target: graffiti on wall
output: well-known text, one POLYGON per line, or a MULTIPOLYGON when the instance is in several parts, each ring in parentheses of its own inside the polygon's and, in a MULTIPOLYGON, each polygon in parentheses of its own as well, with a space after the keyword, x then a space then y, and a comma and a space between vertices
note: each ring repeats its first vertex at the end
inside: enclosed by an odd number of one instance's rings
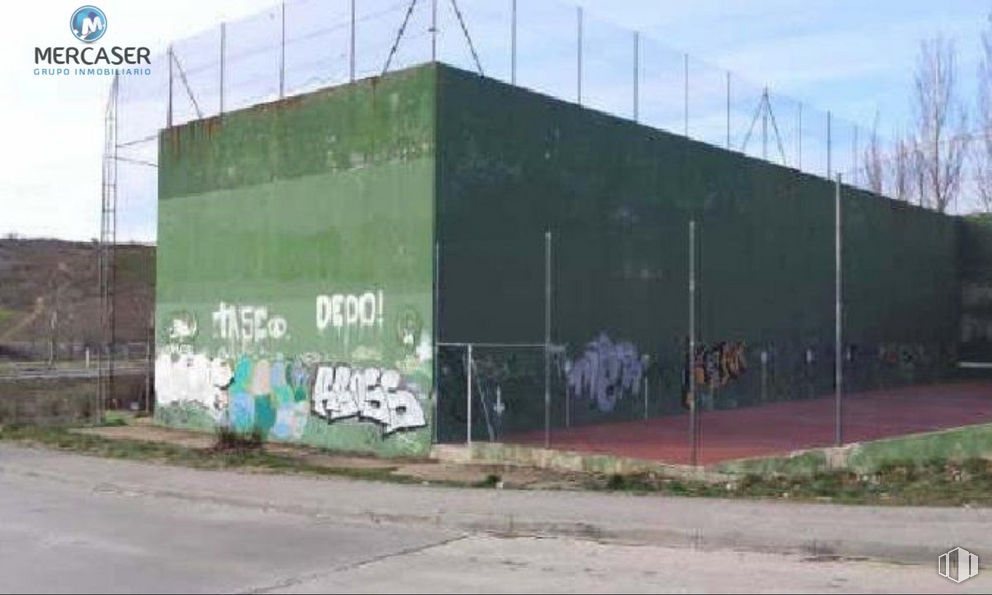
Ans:
POLYGON ((587 344, 584 352, 577 360, 566 362, 567 385, 572 398, 587 398, 602 412, 613 411, 617 403, 627 395, 638 395, 641 388, 641 381, 645 371, 645 362, 639 355, 635 346, 629 342, 613 342, 606 333, 601 333, 598 338, 587 344))
POLYGON ((202 406, 211 417, 219 420, 228 403, 227 390, 233 380, 233 371, 225 360, 218 358, 209 358, 204 355, 182 354, 175 356, 164 352, 155 361, 155 388, 158 405, 165 406, 173 404, 184 405, 194 404, 202 406))
MULTIPOLYGON (((742 376, 746 371, 747 367, 746 354, 746 346, 743 342, 729 341, 722 341, 712 345, 698 344, 691 362, 686 362, 683 381, 683 406, 690 407, 693 396, 690 391, 689 375, 691 374, 697 390, 705 390, 712 391, 726 386, 742 376)), ((687 345, 686 350, 687 361, 689 350, 687 345)))
POLYGON ((172 316, 165 330, 168 341, 172 344, 180 344, 192 342, 196 337, 198 333, 198 322, 196 318, 192 313, 186 312, 179 312, 172 316))
POLYGON ((747 368, 746 349, 744 342, 722 341, 711 345, 697 345, 696 352, 692 368, 697 387, 713 390, 724 387, 744 374, 747 368))
POLYGON ((214 338, 232 342, 239 342, 243 345, 248 345, 265 341, 269 339, 279 340, 286 337, 288 330, 288 324, 283 316, 270 314, 268 307, 262 306, 229 304, 222 301, 211 315, 214 338))
POLYGON ((347 294, 317 295, 316 300, 316 324, 318 331, 324 332, 328 327, 338 330, 349 328, 363 328, 382 327, 384 316, 384 297, 382 291, 369 291, 359 295, 347 294))
POLYGON ((158 405, 162 407, 174 405, 201 410, 217 423, 239 431, 261 430, 264 435, 285 440, 301 439, 312 413, 328 423, 351 418, 380 425, 387 435, 403 430, 425 427, 426 421, 422 406, 412 390, 408 388, 397 370, 371 367, 353 369, 348 365, 330 366, 311 363, 303 357, 288 360, 284 358, 253 358, 242 355, 232 366, 226 358, 187 354, 178 355, 162 353, 155 362, 155 383, 158 405))
POLYGON ((395 370, 372 367, 356 368, 343 365, 325 365, 318 367, 313 390, 313 412, 331 423, 343 419, 354 418, 370 421, 382 426, 387 434, 402 430, 426 426, 425 416, 419 402, 412 392, 403 388, 401 374, 395 370))

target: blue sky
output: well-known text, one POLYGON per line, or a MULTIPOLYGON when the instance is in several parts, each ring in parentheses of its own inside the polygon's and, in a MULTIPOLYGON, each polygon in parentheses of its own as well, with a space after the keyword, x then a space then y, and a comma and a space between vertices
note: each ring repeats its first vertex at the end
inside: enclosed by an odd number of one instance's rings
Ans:
POLYGON ((957 42, 962 97, 972 99, 982 33, 992 3, 973 0, 922 1, 914 0, 875 0, 871 2, 848 0, 796 0, 658 2, 649 0, 580 1, 589 11, 627 26, 640 28, 656 38, 781 92, 802 99, 822 109, 829 109, 844 118, 870 125, 879 109, 882 131, 906 125, 910 118, 909 101, 912 89, 912 74, 920 40, 941 33, 957 42))
MULTIPOLYGON (((909 125, 913 66, 921 39, 940 33, 957 41, 961 98, 972 102, 980 39, 992 2, 960 1, 742 0, 577 0, 586 10, 587 61, 586 100, 622 114, 629 110, 628 33, 600 23, 609 22, 640 31, 672 50, 666 56, 645 40, 642 52, 645 72, 668 72, 680 50, 693 54, 693 68, 704 74, 693 84, 693 135, 720 137, 718 126, 707 132, 706 111, 721 104, 719 70, 703 68, 702 63, 732 70, 736 89, 746 78, 756 90, 766 83, 776 98, 787 94, 804 102, 804 119, 815 113, 811 106, 832 110, 837 118, 870 127, 877 109, 883 134, 909 125)), ((15 139, 0 173, 0 233, 88 239, 99 233, 100 161, 103 139, 102 113, 108 81, 81 77, 54 80, 32 75, 34 46, 71 45, 65 24, 78 2, 48 0, 16 5, 18 26, 4 40, 0 63, 8 91, 0 96, 8 139, 15 139)), ((156 50, 195 31, 215 31, 220 20, 235 20, 272 6, 272 0, 235 0, 207 3, 191 0, 139 3, 123 0, 107 0, 98 4, 109 16, 108 45, 147 45, 156 50)), ((546 64, 527 63, 522 74, 562 95, 572 94, 574 73, 568 40, 574 35, 571 7, 559 2, 546 21, 520 33, 522 44, 562 39, 561 55, 548 55, 546 64)), ((500 77, 506 72, 507 54, 499 45, 506 27, 500 17, 476 10, 482 0, 461 0, 488 72, 500 77)), ((147 239, 154 229, 153 177, 145 175, 134 200, 120 204, 125 218, 121 236, 147 239)), ((661 114, 677 96, 678 76, 643 75, 655 83, 642 82, 642 109, 668 123, 661 114)), ((425 48, 424 21, 414 20, 407 58, 413 60, 425 48)), ((301 15, 315 5, 327 14, 346 0, 303 0, 294 4, 301 15)), ((395 29, 388 23, 366 33, 386 47, 395 29)), ((274 30, 263 17, 252 35, 262 43, 274 30)), ((544 0, 518 0, 522 13, 534 16, 544 0)), ((468 55, 448 36, 445 49, 468 65, 468 55)), ((756 96, 752 93, 735 106, 746 120, 756 96)), ((161 124, 152 118, 131 118, 152 132, 161 124)), ((343 74, 345 62, 338 57, 325 66, 343 74)), ((373 0, 377 5, 401 7, 405 0, 373 0)), ((449 17, 443 35, 460 36, 449 17)), ((488 0, 485 5, 500 9, 511 0, 488 0)), ((747 122, 734 125, 735 143, 747 122)), ((792 117, 783 107, 783 128, 792 117)))

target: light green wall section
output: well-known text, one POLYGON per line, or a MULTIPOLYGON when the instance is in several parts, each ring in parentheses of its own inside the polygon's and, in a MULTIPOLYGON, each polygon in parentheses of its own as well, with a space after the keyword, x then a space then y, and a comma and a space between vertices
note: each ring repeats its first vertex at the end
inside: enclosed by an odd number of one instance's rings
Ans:
POLYGON ((427 67, 243 111, 164 132, 161 141, 158 270, 156 322, 158 331, 156 372, 157 416, 162 423, 202 429, 226 425, 242 431, 257 429, 270 439, 295 441, 325 447, 390 455, 424 455, 429 450, 432 432, 433 138, 433 72, 427 67))

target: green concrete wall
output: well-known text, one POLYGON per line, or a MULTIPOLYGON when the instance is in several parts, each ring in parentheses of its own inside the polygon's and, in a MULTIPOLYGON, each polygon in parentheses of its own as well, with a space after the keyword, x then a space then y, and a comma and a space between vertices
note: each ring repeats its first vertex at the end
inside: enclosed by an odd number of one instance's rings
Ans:
POLYGON ((156 373, 157 419, 163 423, 208 430, 225 425, 243 431, 259 430, 269 439, 388 455, 423 455, 429 451, 431 435, 434 136, 435 77, 429 66, 233 113, 163 131, 160 142, 156 373))
MULTIPOLYGON (((961 221, 960 245, 962 286, 961 345, 961 359, 965 361, 987 363, 992 362, 992 216, 986 215, 966 218, 961 221)), ((988 378, 992 375, 991 370, 975 370, 967 372, 972 375, 988 378)))
MULTIPOLYGON (((466 421, 464 348, 442 345, 437 364, 441 401, 432 402, 434 334, 443 342, 541 344, 544 339, 546 231, 551 233, 552 342, 562 349, 551 364, 552 426, 682 413, 688 310, 689 220, 697 222, 698 332, 705 349, 694 366, 705 376, 700 398, 704 409, 742 407, 768 401, 817 397, 833 389, 834 185, 826 180, 762 162, 444 66, 430 65, 170 129, 161 135, 156 383, 161 422, 207 430, 221 425, 260 430, 270 438, 382 454, 426 454, 431 440, 435 404, 439 440, 464 440, 466 421), (439 248, 437 321, 432 310, 435 240, 439 248)), ((954 219, 845 187, 843 203, 846 366, 848 391, 940 380, 949 373, 960 334, 960 227, 954 219)), ((474 349, 477 376, 472 428, 477 439, 544 426, 543 349, 478 346, 474 349)))
MULTIPOLYGON (((565 357, 555 362, 552 383, 552 426, 613 418, 637 418, 643 415, 642 380, 649 379, 649 415, 680 413, 689 308, 688 286, 689 220, 698 225, 698 336, 708 346, 740 346, 747 370, 703 395, 703 408, 739 407, 764 401, 816 397, 832 390, 834 314, 834 185, 827 181, 453 69, 441 68, 439 77, 437 230, 440 243, 440 334, 445 342, 542 342, 544 334, 545 231, 551 231, 552 341, 565 348, 565 357)), ((956 344, 958 300, 957 230, 954 219, 846 187, 843 196, 845 327, 850 351, 849 390, 938 380, 948 371, 956 344)), ((501 378, 502 430, 543 427, 543 358, 532 349, 479 349, 475 353, 484 374, 501 378), (506 362, 519 373, 506 373, 506 362)), ((464 393, 464 352, 454 347, 442 352, 442 395, 464 393)), ((465 400, 441 401, 440 434, 454 440, 464 436, 465 400)), ((475 436, 485 436, 492 411, 474 410, 475 436)))

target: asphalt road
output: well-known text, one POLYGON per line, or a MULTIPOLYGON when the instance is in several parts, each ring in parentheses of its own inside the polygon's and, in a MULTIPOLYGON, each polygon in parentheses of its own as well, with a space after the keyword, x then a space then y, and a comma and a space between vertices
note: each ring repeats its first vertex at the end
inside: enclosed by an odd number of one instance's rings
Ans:
MULTIPOLYGON (((549 492, 523 493, 453 489, 191 470, 83 457, 0 444, 0 592, 424 592, 702 592, 989 592, 992 588, 992 571, 958 586, 936 575, 934 564, 912 564, 811 555, 777 547, 723 548, 714 535, 699 546, 674 547, 652 538, 622 542, 582 533, 554 518, 538 532, 539 520, 560 506, 590 516, 611 514, 614 508, 667 507, 699 507, 718 524, 722 508, 730 525, 746 510, 756 514, 756 523, 776 509, 783 516, 834 516, 844 525, 845 507, 801 507, 783 504, 755 508, 753 504, 710 501, 549 492), (484 521, 465 522, 472 507, 501 508, 513 509, 525 531, 486 531, 484 521), (428 515, 405 514, 407 506, 430 508, 428 515)), ((860 510, 888 520, 891 510, 860 510)))

